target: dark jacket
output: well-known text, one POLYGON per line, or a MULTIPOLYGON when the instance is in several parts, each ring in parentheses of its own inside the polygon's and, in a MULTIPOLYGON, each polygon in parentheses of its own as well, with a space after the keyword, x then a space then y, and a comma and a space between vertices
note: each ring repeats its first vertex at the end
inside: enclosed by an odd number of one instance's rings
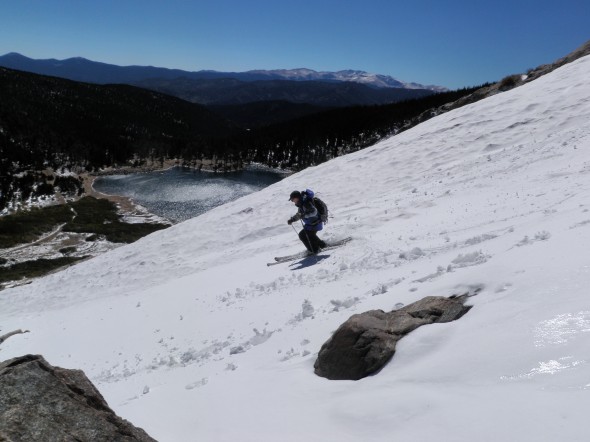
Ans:
POLYGON ((296 221, 300 219, 303 221, 305 229, 311 231, 319 231, 323 229, 323 224, 321 221, 319 213, 313 202, 312 198, 304 192, 302 192, 302 197, 297 205, 298 211, 291 219, 292 221, 296 221))

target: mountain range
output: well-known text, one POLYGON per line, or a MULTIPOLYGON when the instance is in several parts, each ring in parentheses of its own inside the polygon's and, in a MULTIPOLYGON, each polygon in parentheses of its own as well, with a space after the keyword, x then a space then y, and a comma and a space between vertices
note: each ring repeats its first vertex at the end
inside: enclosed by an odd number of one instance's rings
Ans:
POLYGON ((148 66, 120 66, 93 61, 79 57, 62 60, 50 59, 36 60, 17 53, 8 53, 0 57, 0 65, 7 68, 83 82, 101 84, 121 83, 133 85, 169 94, 195 103, 213 105, 224 105, 254 103, 266 101, 284 101, 326 107, 387 104, 428 95, 446 90, 439 86, 426 86, 414 83, 407 83, 385 75, 370 74, 364 71, 350 70, 335 72, 318 72, 308 69, 278 70, 257 70, 245 72, 189 71, 148 66))
POLYGON ((358 83, 377 88, 425 89, 437 92, 446 91, 445 87, 433 85, 426 85, 410 82, 404 82, 387 75, 374 74, 359 70, 344 70, 336 72, 318 72, 308 68, 267 70, 252 70, 244 72, 222 72, 211 70, 189 71, 149 66, 121 66, 93 61, 80 57, 69 58, 64 60, 50 59, 33 59, 17 53, 13 52, 0 56, 0 66, 46 75, 50 75, 80 81, 95 83, 127 83, 140 81, 149 78, 172 79, 181 77, 192 79, 209 79, 230 78, 247 82, 254 81, 280 80, 303 81, 340 82, 349 82, 358 83))

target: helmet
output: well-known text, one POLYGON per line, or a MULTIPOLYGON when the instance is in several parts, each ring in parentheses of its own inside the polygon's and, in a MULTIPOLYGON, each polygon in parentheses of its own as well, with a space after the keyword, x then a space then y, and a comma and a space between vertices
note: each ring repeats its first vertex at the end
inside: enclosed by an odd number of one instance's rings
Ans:
POLYGON ((295 198, 301 198, 301 192, 299 191, 294 191, 290 193, 289 201, 292 201, 294 197, 295 198))

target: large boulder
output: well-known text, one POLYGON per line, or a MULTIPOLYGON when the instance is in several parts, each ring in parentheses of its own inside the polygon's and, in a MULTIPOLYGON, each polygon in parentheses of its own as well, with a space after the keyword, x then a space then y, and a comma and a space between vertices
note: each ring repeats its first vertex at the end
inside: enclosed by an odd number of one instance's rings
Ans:
POLYGON ((354 315, 339 327, 330 339, 324 343, 321 348, 314 366, 317 375, 334 380, 357 380, 376 373, 385 366, 395 353, 396 343, 404 336, 422 325, 435 323, 450 322, 463 316, 471 307, 463 305, 467 296, 459 297, 428 297, 397 310, 387 313, 381 310, 373 310, 360 314, 354 315))
POLYGON ((143 430, 116 415, 110 408, 102 396, 81 370, 71 370, 52 366, 40 355, 27 355, 0 363, 0 441, 125 441, 156 441, 143 430))

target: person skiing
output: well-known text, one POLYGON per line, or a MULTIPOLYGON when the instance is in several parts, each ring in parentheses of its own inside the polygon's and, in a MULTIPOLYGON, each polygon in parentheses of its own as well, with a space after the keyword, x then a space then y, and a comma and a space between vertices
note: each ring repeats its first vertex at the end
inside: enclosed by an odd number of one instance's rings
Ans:
POLYGON ((303 228, 299 233, 299 237, 302 242, 310 253, 316 253, 322 248, 326 247, 326 243, 317 236, 317 232, 323 230, 323 223, 317 208, 314 204, 312 192, 310 197, 310 191, 307 190, 303 192, 294 191, 290 194, 289 201, 293 202, 298 209, 297 213, 286 222, 290 225, 298 220, 302 220, 303 224, 303 228))

